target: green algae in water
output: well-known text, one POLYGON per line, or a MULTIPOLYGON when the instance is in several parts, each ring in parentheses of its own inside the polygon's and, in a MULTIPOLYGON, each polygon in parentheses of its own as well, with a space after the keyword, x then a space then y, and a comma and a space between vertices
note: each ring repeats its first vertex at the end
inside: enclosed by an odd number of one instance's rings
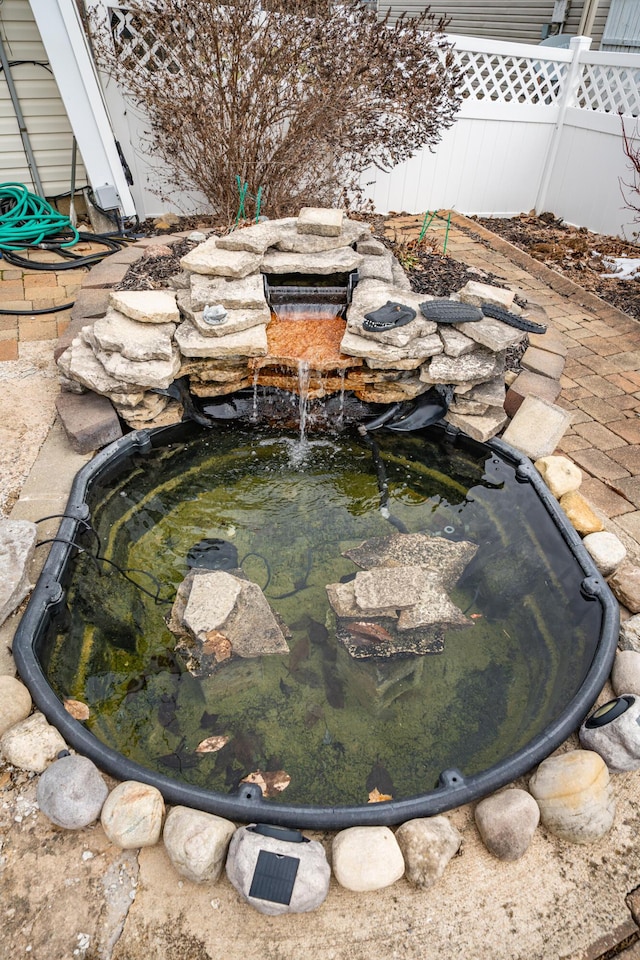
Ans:
POLYGON ((388 479, 390 519, 382 515, 377 477, 369 447, 355 434, 300 442, 293 434, 234 428, 208 431, 196 439, 132 459, 124 473, 92 489, 92 521, 102 541, 102 551, 150 593, 171 600, 187 572, 187 553, 200 540, 216 537, 234 544, 245 574, 259 585, 290 631, 290 655, 225 662, 214 676, 198 679, 187 672, 163 619, 171 606, 156 602, 110 568, 79 557, 68 592, 68 617, 46 658, 49 678, 59 696, 79 699, 91 705, 90 728, 99 739, 144 766, 218 792, 233 791, 243 777, 256 770, 285 770, 292 780, 282 799, 288 803, 325 805, 365 803, 371 785, 399 800, 432 790, 442 770, 454 767, 469 775, 485 770, 525 745, 559 715, 579 688, 592 660, 600 629, 600 608, 580 597, 581 570, 530 486, 516 482, 512 469, 498 459, 481 457, 417 436, 376 436, 388 479), (358 570, 342 553, 367 539, 395 534, 397 527, 477 543, 479 548, 450 597, 471 619, 468 627, 445 632, 443 653, 375 661, 353 660, 336 639, 325 587, 358 570), (217 753, 196 753, 197 744, 211 736, 230 738, 217 753))

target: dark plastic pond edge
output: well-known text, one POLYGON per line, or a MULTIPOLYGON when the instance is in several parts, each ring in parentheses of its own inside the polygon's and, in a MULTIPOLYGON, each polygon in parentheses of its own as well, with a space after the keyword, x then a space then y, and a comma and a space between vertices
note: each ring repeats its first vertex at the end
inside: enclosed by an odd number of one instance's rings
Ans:
POLYGON ((48 683, 35 651, 39 640, 66 595, 61 581, 89 513, 86 497, 90 483, 130 456, 147 452, 157 445, 181 441, 196 429, 185 424, 133 432, 102 450, 75 475, 64 517, 12 643, 17 672, 30 691, 35 704, 75 751, 92 759, 99 768, 119 780, 137 780, 157 787, 168 804, 187 806, 244 823, 257 822, 297 828, 338 830, 357 825, 391 825, 417 818, 437 815, 481 798, 525 775, 558 748, 580 725, 590 711, 609 676, 616 649, 619 630, 619 607, 607 584, 553 496, 529 459, 498 438, 481 444, 453 427, 429 426, 428 431, 442 430, 451 443, 461 441, 475 449, 497 455, 516 469, 516 479, 532 484, 584 573, 582 593, 602 607, 602 631, 590 669, 578 693, 568 703, 562 714, 522 749, 483 772, 469 777, 454 769, 442 771, 436 789, 425 783, 425 793, 412 798, 354 806, 320 807, 265 801, 258 784, 242 784, 235 794, 220 794, 180 782, 148 769, 108 747, 69 714, 48 683))

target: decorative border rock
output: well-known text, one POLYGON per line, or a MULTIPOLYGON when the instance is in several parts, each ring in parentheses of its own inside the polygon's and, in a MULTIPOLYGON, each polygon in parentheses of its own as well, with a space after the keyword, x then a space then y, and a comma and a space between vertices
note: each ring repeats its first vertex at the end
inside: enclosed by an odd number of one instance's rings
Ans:
POLYGON ((164 811, 164 801, 159 790, 152 786, 135 781, 123 781, 111 792, 104 804, 101 815, 101 823, 106 835, 111 842, 122 849, 135 849, 156 844, 160 836, 164 811))
POLYGON ((13 726, 24 720, 29 716, 32 705, 32 698, 26 686, 18 679, 9 675, 0 675, 0 737, 13 726))
POLYGON ((431 887, 443 874, 452 857, 458 853, 462 843, 462 836, 446 817, 438 816, 430 818, 419 818, 408 821, 401 825, 396 832, 395 837, 403 856, 406 867, 406 876, 409 881, 425 889, 431 887))
MULTIPOLYGON (((612 703, 617 704, 626 702, 624 712, 606 723, 606 713, 603 718, 605 722, 599 726, 589 726, 589 719, 582 724, 579 734, 581 744, 588 750, 594 751, 600 755, 612 773, 622 773, 640 768, 640 699, 630 695, 622 696, 612 703)), ((630 656, 640 658, 640 655, 630 652, 630 656)))
POLYGON ((24 520, 4 520, 0 521, 0 626, 18 606, 30 590, 32 586, 29 579, 29 568, 34 554, 37 537, 37 528, 34 523, 24 520))
POLYGON ((527 791, 516 788, 506 790, 482 800, 475 809, 475 821, 482 840, 490 853, 500 860, 513 861, 523 856, 531 843, 540 819, 540 810, 534 798, 527 791))
POLYGON ((197 883, 217 881, 223 869, 229 843, 236 829, 233 823, 223 818, 204 812, 181 806, 177 806, 171 809, 167 816, 163 832, 164 845, 170 860, 177 871, 191 881, 197 883))
POLYGON ((549 831, 562 839, 575 843, 589 843, 600 839, 612 828, 615 815, 615 801, 611 790, 609 773, 606 763, 599 754, 590 750, 574 750, 560 755, 551 757, 541 763, 529 782, 529 790, 539 805, 542 822, 549 831))
POLYGON ((38 805, 43 814, 56 825, 69 830, 82 828, 94 822, 99 816, 109 791, 98 769, 90 759, 77 755, 70 755, 56 760, 42 774, 38 782, 36 794, 38 805))
POLYGON ((595 563, 600 573, 605 577, 611 576, 625 559, 627 555, 626 549, 621 541, 615 534, 605 531, 590 533, 584 537, 583 544, 595 563))
POLYGON ((634 650, 626 650, 617 652, 611 675, 611 684, 617 697, 626 693, 640 697, 640 654, 634 650))
POLYGON ((56 728, 50 725, 42 713, 36 712, 7 730, 0 739, 0 750, 8 763, 25 770, 42 773, 61 750, 66 750, 66 743, 56 728))
POLYGON ((548 456, 538 459, 534 464, 544 480, 551 493, 559 500, 566 493, 578 490, 582 482, 582 471, 570 460, 563 456, 548 456))
POLYGON ((336 834, 333 840, 332 850, 334 874, 339 884, 347 889, 357 892, 372 891, 389 886, 402 877, 406 868, 401 849, 392 831, 386 826, 362 826, 349 828, 336 834))

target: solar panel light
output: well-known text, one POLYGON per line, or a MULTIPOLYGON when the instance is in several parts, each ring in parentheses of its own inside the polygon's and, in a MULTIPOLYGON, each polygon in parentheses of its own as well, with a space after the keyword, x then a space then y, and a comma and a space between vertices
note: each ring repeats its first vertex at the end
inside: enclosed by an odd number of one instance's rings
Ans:
MULTIPOLYGON (((248 896, 269 901, 289 905, 291 900, 298 870, 301 859, 260 849, 248 896)), ((257 824, 248 828, 249 831, 293 844, 308 843, 308 838, 304 837, 300 831, 266 824, 257 824)))

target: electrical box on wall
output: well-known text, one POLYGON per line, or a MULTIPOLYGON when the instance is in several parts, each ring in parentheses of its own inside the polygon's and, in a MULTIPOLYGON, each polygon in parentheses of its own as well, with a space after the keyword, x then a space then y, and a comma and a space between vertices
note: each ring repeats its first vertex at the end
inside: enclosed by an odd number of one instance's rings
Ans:
POLYGON ((569 0, 555 0, 551 21, 554 24, 558 23, 563 25, 567 17, 568 12, 569 0))
POLYGON ((112 184, 105 184, 94 189, 95 198, 100 208, 104 210, 112 210, 120 207, 120 198, 116 189, 112 184))

